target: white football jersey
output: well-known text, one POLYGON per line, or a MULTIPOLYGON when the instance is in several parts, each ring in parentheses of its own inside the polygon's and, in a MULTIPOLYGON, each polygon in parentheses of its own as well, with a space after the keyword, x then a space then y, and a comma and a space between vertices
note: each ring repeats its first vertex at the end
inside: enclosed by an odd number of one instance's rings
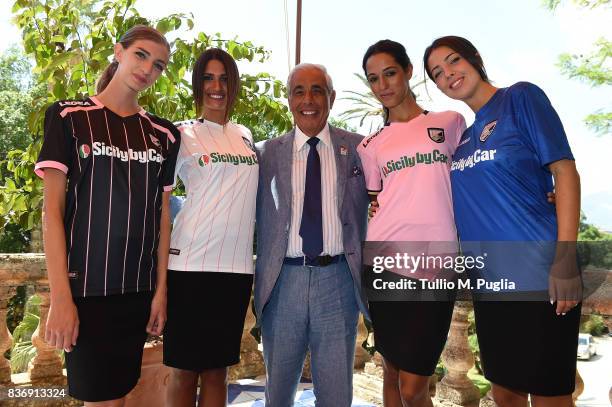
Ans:
POLYGON ((175 171, 175 186, 177 177, 181 179, 186 189, 186 199, 174 222, 170 245, 169 270, 208 272, 253 273, 253 241, 256 197, 258 182, 258 164, 251 133, 246 127, 229 122, 224 126, 205 120, 182 122, 179 127, 182 140, 175 171))

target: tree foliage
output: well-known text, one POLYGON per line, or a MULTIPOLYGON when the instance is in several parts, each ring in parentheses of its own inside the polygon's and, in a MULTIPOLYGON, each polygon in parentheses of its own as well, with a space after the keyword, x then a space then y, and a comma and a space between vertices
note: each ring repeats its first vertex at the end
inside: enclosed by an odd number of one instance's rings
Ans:
MULTIPOLYGON (((596 7, 610 4, 610 0, 572 0, 573 3, 579 6, 592 9, 596 7)), ((554 11, 558 6, 561 2, 561 0, 543 0, 544 6, 554 11)))
POLYGON ((609 270, 612 270, 612 233, 607 233, 602 231, 592 224, 587 223, 587 219, 585 214, 581 212, 579 227, 579 233, 578 238, 579 242, 579 252, 582 257, 581 263, 588 264, 609 270))
MULTIPOLYGON (((140 94, 139 103, 148 111, 174 121, 184 120, 195 116, 190 83, 186 78, 200 53, 210 47, 222 47, 238 61, 260 63, 269 59, 269 51, 248 41, 241 42, 237 38, 225 39, 218 33, 213 35, 193 32, 193 17, 189 14, 173 14, 155 21, 142 17, 134 5, 136 0, 16 0, 13 7, 14 21, 22 32, 23 44, 26 54, 35 60, 34 73, 47 90, 33 103, 38 107, 28 117, 27 128, 34 139, 24 150, 12 150, 7 157, 5 167, 12 174, 5 181, 0 199, 0 216, 20 224, 29 229, 40 222, 40 206, 42 198, 42 184, 32 171, 42 143, 42 125, 46 108, 57 99, 79 99, 95 94, 95 81, 108 64, 113 53, 113 47, 123 33, 136 24, 145 24, 155 27, 171 39, 172 56, 167 68, 153 86, 140 94)), ((269 127, 265 133, 274 135, 288 130, 292 124, 289 112, 282 102, 285 92, 284 84, 263 71, 257 75, 241 75, 242 85, 233 118, 248 127, 258 127, 264 121, 269 127)))
MULTIPOLYGON (((19 48, 13 46, 6 50, 0 57, 0 161, 4 160, 8 152, 14 149, 25 149, 32 141, 27 124, 27 118, 34 109, 33 100, 43 94, 44 90, 42 86, 36 86, 31 72, 32 68, 30 62, 19 48)), ((5 175, 0 167, 0 175, 3 179, 5 175)))
MULTIPOLYGON (((612 43, 606 37, 601 37, 595 42, 593 51, 587 54, 573 54, 565 53, 560 55, 557 65, 563 74, 570 78, 580 80, 593 86, 610 86, 612 83, 612 70, 610 69, 609 58, 612 57, 612 43)), ((585 124, 599 134, 610 134, 612 127, 612 113, 602 108, 588 115, 585 119, 585 124)), ((592 9, 599 7, 609 9, 611 4, 610 0, 572 0, 572 3, 580 7, 592 9)), ((553 12, 561 2, 561 0, 544 0, 543 5, 553 12)))

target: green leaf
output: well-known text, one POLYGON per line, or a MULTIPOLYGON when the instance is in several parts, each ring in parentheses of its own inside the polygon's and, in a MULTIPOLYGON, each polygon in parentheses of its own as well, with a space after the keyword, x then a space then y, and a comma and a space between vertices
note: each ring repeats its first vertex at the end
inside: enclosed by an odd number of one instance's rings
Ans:
POLYGON ((155 28, 163 34, 167 33, 169 29, 169 22, 165 19, 161 19, 157 24, 155 28))
POLYGON ((57 54, 51 58, 51 60, 48 65, 44 67, 45 70, 50 71, 55 68, 67 62, 74 56, 74 52, 66 52, 58 54, 57 54))

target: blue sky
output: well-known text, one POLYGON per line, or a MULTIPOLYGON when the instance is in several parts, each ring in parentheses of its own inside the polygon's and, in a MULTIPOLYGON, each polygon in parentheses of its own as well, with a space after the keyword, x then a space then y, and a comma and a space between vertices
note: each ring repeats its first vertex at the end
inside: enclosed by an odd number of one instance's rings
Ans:
MULTIPOLYGON (((443 0, 422 2, 401 0, 379 2, 360 0, 305 0, 303 7, 302 38, 302 62, 324 63, 332 76, 339 98, 347 90, 364 90, 363 85, 353 77, 353 72, 361 72, 361 60, 366 48, 379 39, 388 38, 404 43, 415 66, 415 79, 422 78, 421 56, 426 46, 436 37, 451 34, 465 36, 476 45, 484 59, 489 76, 497 86, 504 87, 518 81, 530 81, 544 89, 563 121, 581 175, 582 189, 582 206, 590 222, 612 232, 612 184, 608 162, 612 156, 612 135, 597 136, 582 124, 583 117, 600 108, 611 109, 610 87, 597 88, 563 77, 555 65, 560 52, 586 53, 596 39, 602 36, 611 37, 612 11, 601 8, 591 11, 576 8, 567 0, 553 13, 542 7, 539 0, 490 1, 484 0, 443 0)), ((294 59, 295 0, 286 0, 291 53, 289 59, 283 0, 226 0, 222 2, 183 0, 164 1, 156 0, 138 0, 135 5, 144 16, 153 18, 175 12, 194 13, 196 30, 252 41, 272 51, 272 59, 264 65, 241 65, 240 69, 246 72, 267 71, 284 80, 294 59)), ((456 110, 464 114, 469 125, 474 116, 463 104, 452 101, 439 93, 430 81, 427 87, 431 100, 424 100, 422 105, 429 110, 456 110)), ((19 42, 19 34, 9 21, 12 1, 4 1, 0 8, 0 52, 10 44, 19 42)), ((337 100, 331 115, 338 115, 350 106, 346 101, 337 100)))

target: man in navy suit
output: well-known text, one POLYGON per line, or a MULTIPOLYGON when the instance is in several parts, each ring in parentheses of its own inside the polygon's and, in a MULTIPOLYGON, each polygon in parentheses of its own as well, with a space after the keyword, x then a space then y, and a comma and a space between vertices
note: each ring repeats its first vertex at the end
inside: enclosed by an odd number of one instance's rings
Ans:
POLYGON ((255 276, 255 307, 262 334, 267 375, 266 407, 292 407, 307 351, 311 351, 311 365, 315 396, 319 407, 347 407, 351 405, 353 361, 359 311, 366 313, 366 301, 361 286, 361 243, 365 237, 368 200, 362 168, 356 149, 363 136, 330 126, 327 121, 335 96, 332 81, 323 65, 301 64, 294 68, 288 78, 288 101, 296 126, 286 134, 258 145, 259 181, 257 204, 257 258, 255 276))

